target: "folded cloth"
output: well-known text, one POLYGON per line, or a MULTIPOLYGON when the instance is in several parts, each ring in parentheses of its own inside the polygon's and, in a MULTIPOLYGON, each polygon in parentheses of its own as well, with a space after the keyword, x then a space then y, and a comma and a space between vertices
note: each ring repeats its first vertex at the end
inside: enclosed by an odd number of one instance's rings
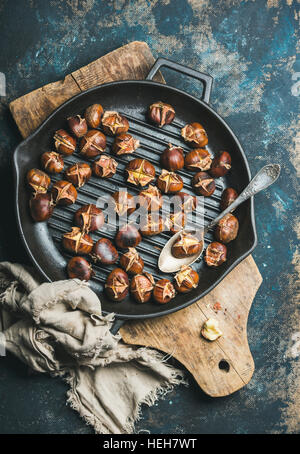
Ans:
POLYGON ((92 425, 97 433, 108 434, 132 433, 140 414, 140 406, 144 403, 150 406, 179 383, 185 383, 182 372, 166 363, 162 354, 152 349, 128 346, 123 343, 119 334, 113 335, 110 331, 115 314, 102 315, 100 300, 87 283, 76 279, 59 281, 52 283, 40 283, 32 276, 32 272, 21 265, 2 262, 0 266, 0 329, 4 333, 6 349, 14 354, 36 371, 62 377, 69 383, 68 402, 83 417, 87 424, 92 425))

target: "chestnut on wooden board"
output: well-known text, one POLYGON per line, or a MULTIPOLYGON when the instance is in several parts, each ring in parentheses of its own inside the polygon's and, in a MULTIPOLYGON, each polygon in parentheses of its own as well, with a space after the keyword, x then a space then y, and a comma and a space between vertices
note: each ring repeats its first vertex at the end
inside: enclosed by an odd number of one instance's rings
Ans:
POLYGON ((91 237, 87 234, 83 232, 77 227, 72 227, 72 231, 64 234, 62 243, 64 248, 69 252, 73 254, 81 254, 85 255, 89 254, 92 250, 93 246, 93 241, 91 237))
POLYGON ((91 253, 91 257, 92 257, 94 261, 98 261, 104 265, 110 265, 116 263, 119 257, 118 253, 115 247, 110 240, 105 238, 101 238, 94 244, 93 249, 91 253))
POLYGON ((47 151, 42 154, 41 159, 41 164, 44 170, 50 173, 55 174, 62 172, 62 171, 64 167, 64 162, 63 157, 59 153, 52 151, 47 151))
POLYGON ((76 202, 77 196, 77 191, 73 185, 69 182, 67 181, 61 180, 53 184, 52 191, 51 191, 53 198, 55 204, 58 204, 63 206, 67 206, 72 204, 76 202))
POLYGON ((71 279, 75 279, 75 278, 79 279, 83 281, 89 281, 94 274, 95 274, 90 264, 85 258, 77 256, 70 259, 68 263, 67 268, 68 277, 71 279))
POLYGON ((81 187, 90 179, 92 172, 90 167, 89 164, 80 162, 73 165, 67 168, 65 174, 65 178, 70 182, 76 187, 79 188, 81 187))
POLYGON ((163 151, 160 157, 160 159, 161 167, 170 171, 176 171, 181 170, 184 166, 184 155, 183 150, 181 147, 177 147, 169 143, 168 147, 163 151))
POLYGON ((193 147, 197 148, 206 146, 208 142, 208 139, 207 134, 205 130, 201 124, 196 122, 187 125, 181 130, 181 134, 183 138, 187 143, 193 147))
POLYGON ((175 117, 175 111, 173 107, 169 104, 165 103, 161 101, 159 101, 150 105, 148 111, 149 120, 160 127, 170 124, 174 119, 175 117))
POLYGON ((105 285, 105 291, 107 295, 111 300, 116 301, 121 301, 126 298, 128 294, 129 284, 129 280, 128 276, 126 272, 120 268, 114 268, 108 276, 105 285))
POLYGON ((37 193, 29 200, 30 212, 32 217, 35 222, 43 222, 48 220, 52 216, 54 205, 51 194, 47 193, 37 193))
POLYGON ((237 218, 233 215, 229 213, 228 213, 220 220, 216 227, 215 232, 215 238, 219 241, 226 244, 234 240, 237 236, 239 228, 239 223, 237 218))
POLYGON ((102 119, 102 127, 106 135, 107 134, 113 136, 123 133, 127 132, 129 128, 129 123, 127 119, 116 111, 105 111, 105 112, 102 119))
POLYGON ((153 297, 156 302, 160 304, 165 304, 167 303, 174 298, 176 294, 175 289, 172 283, 167 279, 161 279, 155 284, 153 292, 153 297))
POLYGON ((134 275, 143 273, 144 263, 142 259, 138 253, 135 248, 128 248, 128 252, 124 253, 121 257, 120 260, 120 264, 123 269, 128 273, 134 275))
POLYGON ((217 267, 224 263, 226 260, 227 252, 227 248, 224 244, 214 241, 214 242, 210 243, 207 248, 205 252, 204 259, 207 265, 211 267, 217 267))
POLYGON ((74 217, 75 225, 81 228, 81 230, 87 233, 95 231, 101 229, 104 223, 104 216, 102 210, 93 204, 84 205, 84 206, 77 210, 74 217))
POLYGON ((199 173, 195 174, 192 180, 192 186, 197 195, 201 195, 207 197, 211 196, 214 192, 216 188, 215 182, 214 180, 208 173, 204 172, 197 172, 199 173))
POLYGON ((151 297, 154 286, 154 281, 153 276, 149 273, 143 273, 145 274, 140 274, 133 276, 130 287, 130 290, 131 294, 137 303, 144 303, 149 301, 151 297))
POLYGON ((92 167, 93 172, 96 177, 101 178, 111 178, 116 172, 118 163, 112 158, 104 154, 97 159, 97 160, 93 162, 92 167))
POLYGON ((140 233, 135 226, 130 224, 126 224, 118 230, 118 231, 115 238, 115 242, 118 248, 125 249, 131 247, 137 247, 140 242, 141 242, 142 238, 140 233))
POLYGON ((198 286, 199 282, 199 276, 197 272, 190 267, 188 266, 182 266, 180 270, 175 276, 175 283, 174 285, 176 290, 180 293, 187 293, 191 291, 198 286))
POLYGON ((34 192, 35 193, 46 193, 50 184, 51 181, 49 176, 44 172, 38 169, 35 169, 35 168, 28 171, 26 176, 28 185, 34 192))
POLYGON ((88 127, 92 129, 97 128, 100 126, 102 116, 104 111, 102 106, 99 104, 93 104, 86 109, 84 116, 87 123, 88 127))
POLYGON ((73 154, 76 148, 76 139, 69 134, 64 130, 60 129, 55 132, 54 137, 54 143, 56 150, 64 155, 69 155, 73 154))

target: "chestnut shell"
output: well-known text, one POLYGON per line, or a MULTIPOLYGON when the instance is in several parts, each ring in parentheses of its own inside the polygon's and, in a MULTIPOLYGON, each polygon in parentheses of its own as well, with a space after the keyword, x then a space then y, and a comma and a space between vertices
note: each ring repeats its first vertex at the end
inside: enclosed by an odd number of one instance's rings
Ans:
POLYGON ((181 147, 177 147, 170 144, 169 145, 162 153, 160 157, 160 159, 161 167, 170 171, 176 171, 181 170, 184 166, 184 157, 183 150, 181 147))
POLYGON ((115 247, 110 240, 105 238, 101 238, 94 244, 93 249, 91 253, 91 257, 96 261, 100 262, 104 265, 111 265, 117 262, 119 255, 115 247))
POLYGON ((223 244, 219 242, 215 241, 211 243, 210 243, 206 249, 204 257, 204 259, 207 265, 211 267, 217 267, 224 263, 226 261, 227 251, 227 247, 223 244))
POLYGON ((111 300, 116 301, 121 301, 126 298, 128 294, 129 286, 129 280, 128 276, 126 272, 120 268, 114 268, 108 276, 105 285, 105 291, 107 295, 111 300))
POLYGON ((77 226, 87 233, 95 231, 101 229, 104 223, 104 215, 101 209, 97 207, 93 204, 85 205, 76 211, 74 218, 75 224, 77 226))
POLYGON ((75 278, 79 279, 83 281, 89 281, 94 274, 94 273, 91 266, 87 260, 82 257, 77 256, 70 259, 67 266, 67 272, 70 279, 75 279, 75 278))
POLYGON ((232 214, 228 213, 220 220, 216 227, 215 232, 215 238, 219 241, 226 244, 234 240, 237 236, 239 228, 239 223, 237 218, 232 214))
POLYGON ((47 193, 46 194, 42 193, 37 193, 30 199, 29 203, 31 215, 35 222, 42 222, 46 221, 51 217, 53 212, 54 206, 51 194, 47 193))
POLYGON ((126 224, 118 230, 115 239, 116 246, 123 249, 131 247, 136 247, 141 242, 142 238, 140 233, 135 226, 130 224, 126 224))
POLYGON ((211 196, 214 192, 216 188, 216 185, 214 179, 206 172, 197 172, 199 173, 195 174, 192 180, 192 185, 193 189, 197 195, 201 195, 207 197, 211 196))

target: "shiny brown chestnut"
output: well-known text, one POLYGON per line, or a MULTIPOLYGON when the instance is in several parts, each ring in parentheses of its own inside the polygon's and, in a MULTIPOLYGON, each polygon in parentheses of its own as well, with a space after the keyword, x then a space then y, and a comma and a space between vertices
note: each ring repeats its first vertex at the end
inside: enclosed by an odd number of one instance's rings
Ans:
POLYGON ((99 178, 111 178, 116 172, 117 167, 118 163, 112 158, 108 156, 103 154, 97 160, 93 162, 92 166, 93 174, 99 178))
POLYGON ((81 139, 79 149, 80 147, 80 152, 85 158, 90 159, 95 157, 104 152, 106 145, 106 139, 105 135, 101 132, 97 130, 89 130, 85 136, 81 139))
POLYGON ((183 150, 181 147, 177 147, 169 143, 168 147, 162 152, 160 159, 161 167, 170 171, 176 171, 181 170, 184 166, 184 155, 183 150))
POLYGON ((142 208, 143 208, 148 211, 158 211, 162 208, 163 202, 163 198, 161 193, 157 187, 151 185, 146 189, 142 190, 139 194, 138 198, 138 202, 142 208))
POLYGON ((198 238, 190 233, 186 232, 182 232, 177 240, 173 244, 171 248, 172 255, 177 258, 183 258, 187 257, 192 256, 200 252, 203 246, 203 241, 198 238))
POLYGON ((221 177, 224 176, 230 170, 231 166, 231 157, 229 153, 225 151, 224 151, 222 152, 221 152, 213 159, 210 171, 208 172, 215 178, 221 177))
POLYGON ((75 225, 81 228, 81 230, 87 233, 95 231, 101 229, 104 223, 104 216, 102 210, 93 204, 89 204, 82 207, 76 211, 74 218, 75 225))
POLYGON ((44 170, 50 173, 55 174, 62 172, 62 171, 64 167, 64 162, 63 158, 59 153, 52 151, 47 151, 42 154, 41 159, 41 164, 44 170))
POLYGON ((124 249, 131 247, 137 247, 140 242, 141 242, 142 238, 140 233, 135 226, 130 224, 125 224, 127 225, 122 226, 118 231, 115 238, 115 242, 118 247, 124 249))
POLYGON ((181 134, 184 140, 190 145, 195 148, 201 148, 207 145, 208 141, 207 133, 206 132, 202 125, 196 122, 187 125, 181 130, 181 134))
POLYGON ((92 129, 97 128, 100 126, 101 120, 104 112, 103 107, 99 104, 93 104, 86 109, 84 116, 87 123, 88 127, 92 129))
POLYGON ((181 177, 175 173, 174 172, 170 172, 162 168, 162 172, 158 178, 157 183, 158 188, 164 193, 173 193, 181 191, 183 187, 183 181, 181 177))
POLYGON ((199 282, 199 276, 197 272, 190 267, 188 266, 182 266, 180 270, 175 276, 175 283, 174 285, 176 290, 180 293, 187 293, 191 291, 198 286, 199 282))
POLYGON ((73 254, 81 254, 85 255, 89 254, 92 250, 93 246, 93 241, 91 237, 87 234, 81 231, 80 227, 72 227, 72 231, 68 232, 63 235, 62 243, 65 250, 73 254))
POLYGON ((234 202, 238 196, 238 194, 236 190, 232 188, 226 188, 223 192, 221 197, 221 201, 220 206, 222 211, 224 210, 234 202))
POLYGON ((185 226, 187 222, 187 217, 185 213, 181 211, 177 211, 177 212, 171 214, 166 218, 165 225, 167 229, 173 233, 175 233, 182 230, 185 226))
POLYGON ((179 211, 183 211, 184 213, 188 213, 193 211, 196 210, 198 202, 197 197, 184 192, 180 192, 176 194, 175 194, 171 200, 174 205, 174 210, 175 212, 179 211))
POLYGON ((120 258, 120 264, 123 269, 128 273, 134 275, 141 274, 143 271, 144 267, 144 263, 142 259, 138 253, 135 248, 129 248, 127 252, 123 254, 120 258))
POLYGON ((117 112, 113 111, 105 111, 105 112, 102 119, 102 126, 105 133, 106 134, 113 136, 123 133, 127 132, 129 128, 129 124, 128 120, 117 112))
POLYGON ((153 292, 153 297, 156 302, 160 304, 165 304, 167 303, 174 298, 176 294, 175 289, 172 283, 167 279, 161 279, 155 284, 153 292))
POLYGON ((48 220, 51 216, 54 208, 54 204, 52 199, 51 194, 47 193, 46 194, 42 193, 37 193, 30 199, 29 203, 31 215, 35 222, 43 222, 48 220))
POLYGON ((139 140, 133 138, 131 134, 127 133, 120 133, 115 139, 112 147, 112 151, 117 155, 132 154, 138 148, 140 144, 139 140))
POLYGON ((148 110, 148 114, 149 118, 152 122, 160 127, 170 124, 174 119, 175 117, 175 112, 174 108, 170 105, 161 101, 159 101, 150 105, 148 110))
POLYGON ((197 172, 199 173, 195 174, 192 180, 192 186, 197 195, 201 195, 207 197, 211 196, 214 192, 216 187, 214 179, 207 173, 205 172, 197 172))
POLYGON ((144 159, 137 158, 130 161, 126 166, 125 170, 127 174, 127 182, 131 183, 137 186, 145 186, 155 179, 155 169, 153 165, 148 161, 144 159))
POLYGON ((154 286, 154 280, 153 276, 149 273, 144 273, 133 276, 130 287, 131 294, 137 303, 144 303, 149 301, 151 297, 154 286))
POLYGON ((76 163, 66 169, 65 176, 66 180, 67 180, 72 183, 75 187, 80 188, 89 180, 92 174, 91 167, 86 163, 76 163))
POLYGON ((114 193, 113 193, 112 197, 115 203, 115 209, 116 213, 120 216, 123 216, 128 215, 128 216, 134 212, 136 208, 136 205, 135 198, 125 190, 126 191, 118 191, 114 193))
POLYGON ((69 128, 72 133, 78 138, 80 138, 84 136, 87 132, 88 128, 86 120, 79 115, 75 115, 77 116, 70 117, 67 119, 69 128))
POLYGON ((77 196, 77 191, 75 187, 69 182, 64 180, 60 180, 55 183, 54 184, 51 191, 53 198, 55 204, 58 204, 63 206, 67 206, 72 204, 76 202, 77 196))
POLYGON ((120 268, 114 268, 108 276, 105 285, 105 291, 107 295, 111 300, 116 301, 121 301, 127 297, 128 293, 129 285, 129 281, 128 276, 126 272, 120 268))
POLYGON ((90 264, 85 258, 76 256, 70 259, 68 263, 67 268, 68 277, 71 279, 79 279, 83 281, 89 281, 94 274, 95 274, 90 264))
POLYGON ((92 259, 96 262, 97 261, 103 264, 104 265, 110 265, 116 263, 119 257, 118 253, 115 247, 110 240, 105 238, 100 238, 94 245, 91 254, 92 259))
POLYGON ((185 168, 190 171, 194 172, 205 171, 210 169, 212 162, 212 160, 210 154, 207 149, 200 148, 196 148, 196 149, 189 151, 185 157, 185 168))
POLYGON ((27 177, 27 182, 29 186, 34 192, 35 193, 46 193, 50 184, 51 181, 49 176, 44 172, 38 169, 33 168, 27 172, 26 179, 27 177))
POLYGON ((55 132, 54 137, 54 142, 56 150, 64 155, 69 155, 73 154, 76 148, 76 139, 74 138, 64 130, 60 129, 55 132))
POLYGON ((217 267, 224 263, 226 260, 227 252, 227 248, 224 244, 214 241, 214 242, 210 243, 207 248, 205 252, 204 259, 207 265, 211 267, 217 267))
POLYGON ((149 213, 146 217, 142 217, 140 225, 140 230, 143 236, 152 236, 160 234, 164 229, 164 223, 163 218, 157 213, 159 212, 155 212, 153 213, 149 213))
POLYGON ((233 215, 229 213, 228 213, 221 219, 217 225, 214 234, 215 232, 215 238, 219 241, 226 244, 234 240, 237 236, 239 228, 239 223, 237 218, 233 215))

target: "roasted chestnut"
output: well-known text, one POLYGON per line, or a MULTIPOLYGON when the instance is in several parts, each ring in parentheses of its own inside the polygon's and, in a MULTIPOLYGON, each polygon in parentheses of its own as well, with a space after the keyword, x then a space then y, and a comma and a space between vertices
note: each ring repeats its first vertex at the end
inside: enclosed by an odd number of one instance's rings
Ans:
POLYGON ((84 116, 87 123, 88 127, 92 129, 97 128, 100 126, 102 115, 103 117, 103 107, 99 104, 93 104, 86 109, 84 116))
POLYGON ((180 270, 175 276, 175 283, 174 285, 176 290, 181 293, 187 293, 191 291, 198 286, 199 282, 199 276, 197 272, 190 267, 188 266, 182 266, 180 270))
POLYGON ((128 120, 117 112, 113 111, 105 111, 105 112, 102 119, 102 126, 105 133, 106 134, 114 136, 122 133, 126 133, 127 132, 129 128, 129 124, 128 120))
POLYGON ((197 172, 199 173, 195 174, 192 180, 192 186, 197 195, 201 195, 206 197, 211 196, 214 192, 216 187, 214 179, 207 173, 205 172, 197 172))
POLYGON ((223 211, 235 201, 238 196, 238 194, 235 189, 231 188, 226 188, 223 192, 221 197, 221 201, 220 206, 222 211, 223 211))
POLYGON ((114 199, 115 205, 115 209, 116 213, 120 216, 123 216, 128 215, 128 216, 134 212, 136 208, 136 205, 135 198, 125 190, 126 191, 118 191, 113 194, 112 197, 114 199))
POLYGON ((138 198, 138 202, 143 209, 150 211, 159 211, 163 204, 163 198, 161 193, 157 187, 151 185, 146 189, 142 190, 139 194, 138 198))
POLYGON ((140 243, 142 239, 141 235, 135 226, 131 224, 126 224, 118 230, 118 231, 115 238, 115 242, 118 247, 123 249, 131 247, 136 247, 140 243))
POLYGON ((149 301, 151 297, 154 286, 154 281, 153 276, 149 273, 144 272, 146 273, 142 274, 139 274, 134 276, 132 279, 130 287, 130 291, 132 295, 136 302, 140 303, 144 303, 149 301))
POLYGON ((27 182, 30 187, 34 192, 35 193, 46 193, 50 184, 51 181, 49 176, 44 172, 38 169, 33 168, 35 169, 28 170, 26 178, 27 178, 27 182))
POLYGON ((63 206, 67 206, 72 204, 76 202, 77 196, 77 191, 73 185, 69 182, 64 180, 60 180, 53 184, 52 191, 51 191, 53 198, 55 204, 58 204, 63 206))
POLYGON ((94 245, 91 254, 92 259, 101 263, 104 265, 109 265, 113 264, 117 261, 119 256, 117 251, 115 247, 110 240, 105 238, 100 238, 94 245))
POLYGON ((166 228, 172 232, 173 233, 177 233, 177 232, 182 230, 185 226, 187 221, 187 217, 185 213, 181 211, 179 211, 169 215, 166 219, 165 224, 166 228))
POLYGON ((196 122, 195 122, 185 126, 181 131, 181 134, 184 140, 190 145, 195 148, 203 147, 207 145, 208 141, 207 133, 206 132, 202 125, 196 122))
POLYGON ((133 138, 131 134, 127 133, 122 133, 117 136, 114 141, 112 149, 115 154, 118 155, 131 154, 138 148, 140 144, 139 140, 133 138))
POLYGON ((154 123, 160 127, 169 124, 173 121, 175 116, 175 112, 174 108, 170 105, 166 103, 159 101, 150 105, 148 111, 149 119, 154 123))
POLYGON ((205 253, 204 258, 205 261, 208 266, 216 267, 221 265, 222 264, 226 261, 227 252, 227 248, 224 244, 215 241, 211 243, 210 243, 207 248, 205 253))
POLYGON ((143 272, 144 267, 144 263, 142 259, 138 253, 135 248, 129 248, 128 252, 124 253, 121 257, 120 260, 120 264, 123 269, 128 273, 133 275, 140 274, 143 272))
POLYGON ((165 304, 175 297, 176 294, 175 289, 172 283, 167 279, 161 279, 155 284, 153 292, 153 297, 156 302, 160 304, 165 304))
POLYGON ((174 193, 180 191, 183 187, 183 181, 181 177, 175 173, 174 172, 170 172, 164 169, 163 168, 161 174, 158 178, 157 183, 158 188, 164 193, 174 193))
POLYGON ((61 153, 65 155, 69 155, 73 154, 76 148, 76 139, 74 138, 64 130, 60 129, 60 130, 56 131, 54 135, 54 142, 56 150, 61 153))
POLYGON ((221 152, 213 159, 210 171, 208 172, 215 178, 221 177, 223 176, 230 170, 231 166, 231 157, 229 153, 225 151, 224 151, 222 152, 221 152))
POLYGON ((84 206, 77 210, 74 217, 75 225, 81 228, 81 230, 87 233, 95 231, 101 229, 104 223, 104 216, 102 210, 98 208, 93 204, 89 204, 84 206))
POLYGON ((90 178, 92 173, 91 168, 87 163, 77 163, 73 165, 69 167, 68 167, 65 173, 65 178, 70 182, 76 187, 79 188, 83 186, 90 178))
POLYGON ((105 291, 107 295, 111 300, 116 301, 120 301, 126 298, 128 294, 129 285, 129 281, 128 276, 126 272, 120 268, 114 268, 108 276, 105 285, 105 291))
POLYGON ((196 210, 197 206, 197 197, 184 192, 180 192, 176 194, 175 194, 171 200, 174 205, 174 211, 178 211, 180 210, 186 213, 196 210))
POLYGON ((176 171, 181 170, 184 166, 184 155, 183 150, 181 147, 177 147, 169 143, 168 147, 162 152, 160 159, 161 167, 170 171, 176 171))
POLYGON ((130 161, 126 166, 127 182, 131 183, 137 186, 145 186, 155 179, 155 169, 153 165, 148 161, 144 159, 137 158, 130 161))
POLYGON ((112 158, 104 154, 100 156, 98 160, 94 161, 92 165, 92 169, 95 176, 102 178, 109 178, 113 176, 116 172, 117 167, 118 163, 112 158))
POLYGON ((54 174, 62 172, 62 171, 64 167, 64 162, 63 158, 59 153, 52 151, 47 151, 49 152, 44 152, 41 157, 41 164, 44 169, 45 170, 50 173, 54 174))
POLYGON ((29 201, 31 216, 35 222, 43 222, 48 220, 51 216, 54 208, 54 204, 50 193, 37 193, 30 199, 30 203, 29 201))
POLYGON ((80 140, 80 152, 84 157, 88 159, 93 158, 105 151, 106 145, 106 139, 105 135, 101 132, 97 130, 91 130, 80 140))
POLYGON ((171 248, 172 255, 177 258, 183 258, 188 257, 194 255, 198 253, 202 250, 203 246, 203 241, 198 238, 190 233, 186 232, 182 232, 177 240, 173 244, 171 248))
POLYGON ((70 130, 75 136, 79 138, 84 136, 87 133, 88 129, 86 120, 79 115, 76 115, 76 116, 68 118, 68 125, 70 130))
POLYGON ((211 156, 207 150, 202 148, 197 148, 195 149, 190 151, 185 157, 185 168, 190 171, 194 172, 205 171, 210 169, 212 162, 211 156))
POLYGON ((233 215, 229 213, 228 212, 219 222, 215 230, 215 238, 219 241, 226 244, 230 242, 236 238, 238 233, 239 227, 239 223, 237 218, 233 215))
POLYGON ((164 223, 163 218, 159 215, 158 211, 153 213, 149 213, 146 217, 142 217, 140 225, 140 230, 143 236, 153 236, 161 233, 164 229, 164 223))
POLYGON ((72 257, 68 263, 67 268, 67 272, 70 279, 75 279, 75 278, 79 279, 83 281, 89 281, 94 274, 95 274, 90 264, 87 260, 82 257, 72 257))
POLYGON ((72 227, 72 231, 64 234, 62 242, 64 249, 73 254, 82 254, 87 255, 92 251, 93 245, 93 241, 91 237, 87 234, 81 231, 80 227, 72 227))

